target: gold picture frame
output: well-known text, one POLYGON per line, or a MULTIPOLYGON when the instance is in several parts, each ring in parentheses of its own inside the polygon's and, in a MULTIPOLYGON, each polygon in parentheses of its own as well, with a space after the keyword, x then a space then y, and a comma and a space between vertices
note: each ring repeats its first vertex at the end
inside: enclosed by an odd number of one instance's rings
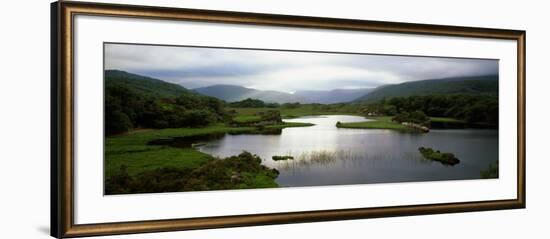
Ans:
POLYGON ((280 15, 234 12, 123 5, 60 1, 51 4, 52 38, 52 76, 52 104, 51 207, 51 235, 55 237, 72 237, 167 231, 291 223, 385 217, 477 211, 486 210, 525 208, 525 100, 525 59, 526 31, 404 23, 280 15), (423 35, 446 36, 512 40, 517 42, 517 174, 517 198, 509 200, 502 200, 397 206, 279 213, 198 218, 169 218, 162 220, 90 224, 74 224, 74 217, 74 138, 74 82, 73 75, 74 19, 75 15, 87 15, 111 17, 125 17, 129 18, 245 24, 251 24, 261 26, 278 26, 302 28, 320 28, 324 29, 416 34, 423 35))

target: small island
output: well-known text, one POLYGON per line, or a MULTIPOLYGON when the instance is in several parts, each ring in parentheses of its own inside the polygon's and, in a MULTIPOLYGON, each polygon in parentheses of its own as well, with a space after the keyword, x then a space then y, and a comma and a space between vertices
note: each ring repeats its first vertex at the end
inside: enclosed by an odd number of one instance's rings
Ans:
POLYGON ((430 117, 426 116, 422 111, 415 111, 410 113, 406 112, 401 113, 394 116, 382 116, 368 117, 372 121, 344 123, 337 122, 336 127, 341 128, 366 129, 389 129, 396 130, 404 132, 420 132, 425 133, 429 132, 430 117))
POLYGON ((459 163, 460 161, 454 154, 450 153, 445 153, 441 152, 438 150, 434 150, 430 148, 421 147, 418 149, 423 156, 425 158, 429 160, 437 161, 445 165, 449 165, 453 166, 459 163))

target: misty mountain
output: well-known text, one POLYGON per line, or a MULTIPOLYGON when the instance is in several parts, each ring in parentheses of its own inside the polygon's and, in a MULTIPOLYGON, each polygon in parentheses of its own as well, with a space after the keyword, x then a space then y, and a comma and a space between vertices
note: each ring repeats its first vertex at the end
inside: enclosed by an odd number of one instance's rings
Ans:
POLYGON ((387 99, 395 97, 405 97, 415 95, 451 94, 459 94, 474 95, 485 94, 498 95, 498 75, 487 75, 485 76, 459 77, 425 80, 401 83, 402 84, 386 85, 375 88, 374 90, 363 96, 356 99, 355 102, 374 102, 385 98, 387 99))
POLYGON ((293 94, 308 100, 309 102, 316 103, 327 104, 347 102, 353 101, 359 97, 364 96, 373 90, 373 88, 362 88, 358 89, 337 89, 326 91, 298 91, 293 94))
POLYGON ((227 101, 228 102, 234 102, 243 100, 248 98, 261 100, 268 103, 289 103, 293 102, 308 103, 307 99, 300 97, 293 94, 277 91, 266 91, 253 89, 240 86, 232 85, 214 85, 206 87, 198 88, 193 89, 195 92, 227 101))

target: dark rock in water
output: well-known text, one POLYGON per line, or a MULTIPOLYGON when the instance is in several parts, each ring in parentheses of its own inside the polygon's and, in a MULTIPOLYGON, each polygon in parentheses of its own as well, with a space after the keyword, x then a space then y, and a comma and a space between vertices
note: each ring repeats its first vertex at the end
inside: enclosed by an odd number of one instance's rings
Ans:
POLYGON ((272 159, 275 161, 285 160, 289 160, 289 159, 291 160, 295 158, 292 156, 272 156, 272 159))
POLYGON ((461 161, 453 154, 451 153, 445 153, 441 152, 438 150, 435 151, 431 148, 420 147, 419 149, 418 149, 425 159, 437 161, 445 165, 450 165, 452 166, 457 164, 461 161))

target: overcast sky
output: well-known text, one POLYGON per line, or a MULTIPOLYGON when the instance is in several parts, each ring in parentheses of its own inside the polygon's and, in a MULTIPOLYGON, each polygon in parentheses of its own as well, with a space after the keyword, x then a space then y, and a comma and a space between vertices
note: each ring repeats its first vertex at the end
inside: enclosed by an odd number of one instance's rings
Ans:
POLYGON ((488 60, 426 57, 411 57, 383 55, 351 54, 321 53, 258 50, 205 48, 195 47, 177 47, 121 44, 105 44, 105 68, 122 70, 137 74, 144 75, 170 82, 180 84, 187 88, 195 88, 219 84, 227 84, 236 85, 263 90, 275 90, 287 92, 292 92, 300 90, 320 90, 366 88, 376 87, 381 85, 428 79, 432 79, 459 76, 468 76, 494 74, 498 74, 498 60, 488 60))

